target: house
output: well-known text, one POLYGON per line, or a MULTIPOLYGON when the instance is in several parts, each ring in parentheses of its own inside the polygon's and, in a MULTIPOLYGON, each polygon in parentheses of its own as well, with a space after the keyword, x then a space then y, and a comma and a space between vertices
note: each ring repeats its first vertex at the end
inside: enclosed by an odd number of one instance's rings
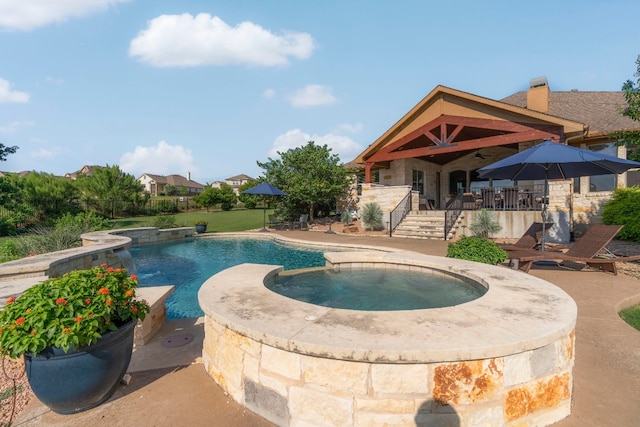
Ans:
POLYGON ((202 192, 204 187, 202 184, 191 180, 190 173, 187 178, 180 175, 174 174, 166 176, 144 173, 137 179, 144 187, 144 191, 149 193, 153 196, 157 196, 165 191, 165 187, 168 185, 180 188, 184 187, 187 191, 189 196, 193 196, 202 192))
POLYGON ((226 184, 232 187, 236 195, 238 195, 240 191, 240 187, 250 181, 255 181, 255 179, 249 176, 244 174, 240 174, 229 178, 226 178, 225 182, 219 181, 215 181, 210 185, 215 188, 220 188, 222 184, 226 184))
MULTIPOLYGON (((528 91, 518 92, 499 101, 443 86, 436 87, 350 163, 357 165, 363 173, 359 206, 376 200, 385 212, 391 212, 408 193, 412 193, 412 210, 429 208, 444 210, 449 200, 460 194, 479 194, 483 187, 499 192, 501 188, 528 185, 533 189, 540 186, 541 182, 517 182, 482 180, 476 170, 548 139, 582 148, 597 150, 621 157, 626 157, 626 148, 616 146, 610 135, 615 131, 640 129, 640 124, 619 113, 626 105, 623 92, 551 91, 546 77, 531 79, 528 91)), ((559 231, 560 239, 568 239, 568 228, 587 223, 599 215, 603 203, 610 198, 614 189, 638 183, 638 174, 628 172, 623 174, 586 177, 550 182, 549 210, 556 221, 567 226, 559 231)), ((523 224, 519 227, 506 227, 516 236, 533 221, 531 215, 518 207, 506 217, 506 222, 523 224)))
POLYGON ((97 165, 84 165, 80 170, 70 173, 65 173, 64 177, 72 180, 76 180, 78 176, 83 175, 89 176, 94 174, 96 169, 101 167, 103 166, 97 165))

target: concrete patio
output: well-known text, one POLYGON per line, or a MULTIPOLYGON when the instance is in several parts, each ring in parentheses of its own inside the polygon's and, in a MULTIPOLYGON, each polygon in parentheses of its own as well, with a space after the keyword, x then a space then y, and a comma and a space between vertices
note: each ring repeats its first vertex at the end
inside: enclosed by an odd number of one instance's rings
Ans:
MULTIPOLYGON (((267 426, 272 425, 238 405, 220 389, 206 373, 201 362, 203 327, 201 319, 183 319, 167 323, 151 343, 136 349, 129 369, 131 377, 129 384, 120 387, 109 401, 94 409, 75 415, 59 415, 50 411, 36 400, 31 401, 13 425, 18 426, 44 425, 51 426, 124 426, 135 425, 158 426, 186 425, 197 426, 267 426), (194 338, 192 342, 176 347, 166 346, 166 339, 181 334, 192 334, 194 338)), ((640 302, 640 280, 624 274, 616 276, 606 273, 587 270, 577 271, 562 267, 535 267, 531 270, 532 274, 557 285, 570 295, 578 304, 578 317, 576 329, 576 357, 574 369, 574 389, 572 415, 555 425, 560 427, 609 426, 636 426, 640 417, 640 334, 617 316, 619 308, 640 302)), ((327 234, 321 231, 285 231, 280 233, 288 238, 320 242, 393 247, 427 254, 445 256, 447 246, 445 241, 422 240, 335 234, 327 234)))

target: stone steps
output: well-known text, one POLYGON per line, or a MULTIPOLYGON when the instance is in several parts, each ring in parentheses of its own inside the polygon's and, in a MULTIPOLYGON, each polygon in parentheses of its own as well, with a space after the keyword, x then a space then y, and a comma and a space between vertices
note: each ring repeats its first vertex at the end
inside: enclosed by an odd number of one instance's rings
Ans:
MULTIPOLYGON (((430 239, 441 240, 444 238, 445 218, 444 211, 430 210, 425 211, 411 211, 393 232, 393 236, 396 237, 422 239, 430 239)), ((448 239, 453 237, 450 232, 448 239)))

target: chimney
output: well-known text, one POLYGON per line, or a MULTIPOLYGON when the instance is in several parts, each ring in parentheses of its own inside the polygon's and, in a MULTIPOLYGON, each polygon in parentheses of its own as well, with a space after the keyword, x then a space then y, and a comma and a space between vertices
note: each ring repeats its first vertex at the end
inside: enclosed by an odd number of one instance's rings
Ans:
POLYGON ((550 92, 547 80, 547 78, 543 76, 544 77, 538 77, 531 80, 529 88, 527 92, 527 109, 534 110, 539 112, 548 113, 549 111, 549 104, 550 92))
POLYGON ((191 177, 190 172, 189 170, 187 173, 187 180, 190 181, 191 181, 191 177))

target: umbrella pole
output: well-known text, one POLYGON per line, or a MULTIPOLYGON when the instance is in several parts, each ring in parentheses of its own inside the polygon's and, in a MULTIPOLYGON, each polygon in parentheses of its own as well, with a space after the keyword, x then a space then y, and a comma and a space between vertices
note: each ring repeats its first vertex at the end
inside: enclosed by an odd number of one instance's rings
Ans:
POLYGON ((263 199, 263 229, 259 231, 263 232, 267 232, 269 231, 266 227, 266 200, 263 199))
POLYGON ((545 233, 546 235, 547 209, 548 185, 548 165, 545 168, 545 175, 543 193, 543 209, 541 214, 542 218, 542 226, 541 247, 541 251, 544 252, 546 244, 546 238, 545 233))

